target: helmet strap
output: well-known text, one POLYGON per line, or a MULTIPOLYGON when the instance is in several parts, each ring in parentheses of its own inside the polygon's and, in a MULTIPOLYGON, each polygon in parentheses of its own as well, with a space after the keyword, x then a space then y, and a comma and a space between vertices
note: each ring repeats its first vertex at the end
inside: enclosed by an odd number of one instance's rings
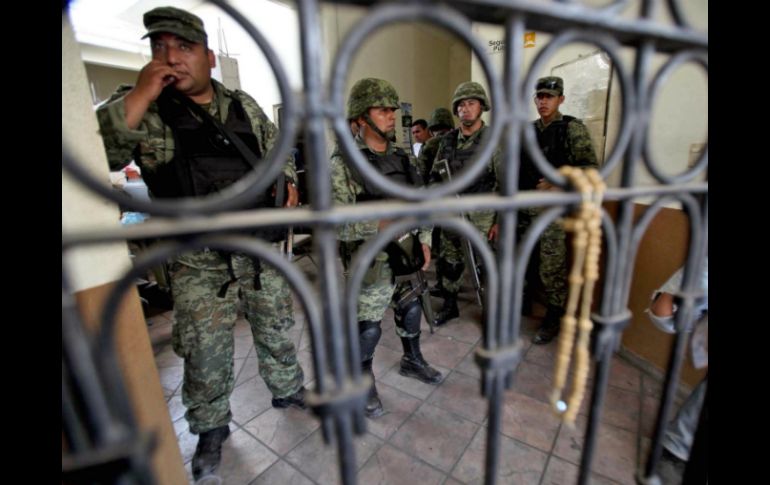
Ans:
POLYGON ((390 142, 395 142, 395 133, 392 134, 392 136, 388 136, 388 135, 378 128, 369 115, 368 108, 363 117, 368 126, 376 133, 383 138, 383 140, 390 142))

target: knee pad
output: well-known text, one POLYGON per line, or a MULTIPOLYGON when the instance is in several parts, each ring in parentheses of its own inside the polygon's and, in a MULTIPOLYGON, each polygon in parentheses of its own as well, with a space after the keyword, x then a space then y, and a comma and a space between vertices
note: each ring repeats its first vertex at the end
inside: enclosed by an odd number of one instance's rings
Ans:
POLYGON ((437 266, 437 272, 443 276, 451 281, 455 281, 461 277, 463 273, 464 269, 464 263, 451 263, 442 258, 438 261, 437 266))
POLYGON ((395 322, 398 327, 406 331, 407 333, 412 334, 419 332, 422 312, 422 308, 416 297, 415 299, 408 303, 401 309, 397 309, 395 316, 395 322))
POLYGON ((381 321, 359 321, 359 340, 362 360, 368 360, 372 358, 374 353, 375 348, 382 334, 381 325, 381 321))

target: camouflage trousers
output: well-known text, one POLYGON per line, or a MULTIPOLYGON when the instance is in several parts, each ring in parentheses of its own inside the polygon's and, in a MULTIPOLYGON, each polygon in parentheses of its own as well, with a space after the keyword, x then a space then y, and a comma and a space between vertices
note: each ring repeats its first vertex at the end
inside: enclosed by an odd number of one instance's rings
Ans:
MULTIPOLYGON (((441 242, 439 256, 437 263, 437 270, 440 285, 447 291, 451 293, 457 294, 462 286, 462 276, 466 267, 464 251, 463 249, 464 239, 455 234, 442 229, 441 234, 441 242)), ((484 240, 487 240, 489 230, 495 222, 495 213, 492 211, 477 211, 469 214, 468 219, 475 226, 482 236, 484 240)))
POLYGON ((240 289, 259 362, 259 372, 274 397, 285 397, 294 393, 301 387, 304 379, 303 371, 297 360, 296 349, 288 333, 294 322, 291 294, 286 279, 270 266, 263 264, 260 279, 262 290, 254 290, 254 269, 250 258, 234 254, 232 258, 234 273, 239 281, 230 284, 223 298, 216 295, 229 278, 227 269, 204 269, 176 262, 170 267, 174 306, 173 345, 175 353, 184 359, 184 373, 182 398, 187 410, 185 415, 192 433, 197 434, 229 423, 231 416, 229 401, 234 385, 234 341, 233 332, 237 316, 238 294, 240 289))
MULTIPOLYGON (((537 272, 542 283, 546 294, 546 304, 563 308, 565 304, 568 290, 567 283, 566 237, 563 227, 558 222, 553 222, 546 227, 533 251, 535 251, 539 262, 537 272)), ((540 213, 539 208, 527 208, 520 211, 518 215, 517 236, 520 241, 526 232, 540 213)))
MULTIPOLYGON (((406 281, 395 285, 392 271, 388 262, 388 258, 386 252, 379 252, 373 263, 364 276, 357 302, 357 321, 381 321, 389 306, 395 306, 395 301, 399 300, 401 295, 411 289, 410 282, 406 281)), ((394 328, 398 337, 410 338, 415 336, 419 333, 409 333, 398 325, 394 328)), ((352 258, 355 250, 346 253, 352 258)), ((349 261, 344 264, 349 265, 349 261)))

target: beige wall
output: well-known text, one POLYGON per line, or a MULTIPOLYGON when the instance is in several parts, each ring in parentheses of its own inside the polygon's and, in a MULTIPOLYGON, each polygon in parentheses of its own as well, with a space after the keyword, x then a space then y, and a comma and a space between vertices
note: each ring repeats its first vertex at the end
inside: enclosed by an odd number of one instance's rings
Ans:
MULTIPOLYGON (((470 79, 470 50, 446 31, 425 23, 399 23, 381 29, 372 34, 355 55, 348 74, 345 99, 355 81, 367 77, 382 78, 392 83, 398 92, 401 102, 411 102, 413 119, 428 118, 433 109, 440 107, 451 108, 451 96, 457 84, 470 79)), ((323 36, 328 49, 324 52, 327 69, 325 75, 329 74, 333 60, 339 45, 365 12, 362 8, 334 5, 322 5, 323 36)), ((397 129, 399 142, 401 142, 401 131, 397 129)))
MULTIPOLYGON (((70 24, 62 22, 62 136, 74 156, 98 178, 108 183, 108 166, 102 141, 98 133, 98 125, 92 109, 92 102, 85 71, 70 24)), ((116 280, 129 265, 128 251, 125 243, 119 243, 79 249, 71 252, 66 259, 71 271, 74 292, 116 280)), ((86 191, 63 171, 62 176, 62 226, 64 230, 91 227, 117 227, 119 223, 119 211, 115 205, 86 191)))
MULTIPOLYGON (((115 346, 125 385, 131 397, 133 411, 142 430, 153 432, 159 441, 152 455, 152 468, 158 484, 174 485, 186 482, 182 459, 154 361, 146 324, 136 290, 132 290, 126 296, 117 316, 115 346)), ((98 178, 108 183, 107 161, 93 109, 85 71, 69 20, 63 16, 62 27, 62 136, 76 158, 98 178)), ((114 286, 114 282, 130 265, 126 243, 83 248, 71 252, 65 260, 73 280, 74 294, 86 328, 93 332, 101 323, 98 319, 104 303, 114 286)), ((62 222, 63 232, 92 227, 117 226, 120 213, 115 205, 87 192, 62 170, 62 222)))

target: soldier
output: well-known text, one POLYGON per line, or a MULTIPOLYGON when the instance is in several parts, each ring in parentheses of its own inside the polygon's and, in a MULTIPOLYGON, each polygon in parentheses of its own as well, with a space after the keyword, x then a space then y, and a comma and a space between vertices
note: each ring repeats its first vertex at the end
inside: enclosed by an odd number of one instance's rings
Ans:
MULTIPOLYGON (((152 59, 140 72, 135 86, 122 86, 97 112, 110 165, 115 170, 135 158, 154 198, 203 196, 229 185, 252 169, 248 156, 260 158, 272 149, 277 132, 255 100, 243 91, 229 89, 211 78, 211 70, 215 65, 214 53, 209 49, 202 20, 189 12, 171 7, 160 7, 144 13, 144 23, 151 41, 152 59), (239 137, 247 149, 235 149, 232 140, 239 137), (224 127, 225 137, 214 126, 224 127)), ((183 254, 172 263, 170 271, 174 301, 173 349, 184 361, 182 396, 190 432, 200 436, 192 462, 194 479, 214 472, 220 463, 222 442, 229 436, 231 415, 229 401, 234 385, 233 358, 233 331, 236 319, 238 294, 242 294, 258 357, 260 374, 273 394, 272 405, 278 408, 293 406, 304 408, 303 371, 297 360, 295 347, 288 333, 294 322, 290 290, 284 278, 271 267, 261 266, 257 258, 205 249, 183 254)), ((287 179, 288 206, 297 205, 296 176, 292 160, 283 169, 287 179)), ((269 191, 254 206, 275 206, 269 191)))
MULTIPOLYGON (((565 99, 562 78, 553 76, 540 78, 537 82, 534 99, 540 118, 533 122, 536 129, 538 143, 548 161, 556 168, 566 165, 582 167, 598 167, 597 159, 591 142, 590 136, 584 124, 577 118, 561 114, 558 109, 565 99)), ((538 243, 538 249, 534 254, 539 254, 539 275, 546 293, 546 314, 533 339, 534 344, 544 344, 549 342, 559 333, 561 317, 565 314, 564 306, 567 294, 567 276, 565 234, 563 228, 557 223, 551 223, 543 233, 538 243)), ((544 178, 525 153, 522 157, 519 185, 520 190, 558 190, 544 178)), ((521 238, 540 212, 539 208, 527 208, 519 212, 517 232, 521 238)))
MULTIPOLYGON (((437 163, 442 160, 447 160, 453 174, 458 173, 472 157, 480 145, 487 132, 487 127, 481 117, 482 112, 490 110, 491 105, 483 87, 475 82, 463 82, 456 88, 452 102, 452 109, 460 120, 460 128, 451 130, 441 137, 431 171, 431 183, 440 183, 437 163)), ((457 299, 465 266, 461 240, 458 236, 442 231, 440 257, 436 266, 438 279, 437 289, 443 294, 444 304, 436 317, 435 325, 441 325, 459 316, 457 299)), ((498 185, 501 153, 499 149, 494 152, 485 172, 469 187, 464 190, 462 194, 493 192, 498 190, 498 185)), ((497 238, 498 228, 495 211, 475 211, 466 215, 471 223, 490 241, 497 238)))
POLYGON ((455 128, 452 114, 448 109, 441 107, 435 109, 431 114, 428 126, 431 136, 422 146, 418 155, 418 164, 423 172, 426 185, 430 182, 429 178, 433 162, 438 149, 438 145, 441 137, 449 131, 455 128))
MULTIPOLYGON (((419 343, 420 335, 421 308, 417 297, 408 302, 401 299, 402 288, 395 285, 394 274, 400 270, 405 273, 427 268, 430 261, 431 230, 421 229, 418 241, 407 237, 404 241, 411 241, 413 267, 404 269, 401 260, 388 249, 378 254, 365 276, 358 300, 358 322, 363 371, 373 379, 366 407, 366 416, 377 417, 385 413, 374 383, 372 368, 374 352, 381 335, 381 319, 393 299, 399 302, 395 309, 396 332, 401 339, 404 351, 400 364, 400 374, 418 379, 426 383, 437 384, 442 380, 441 373, 430 366, 422 356, 419 343)), ((397 182, 407 185, 421 186, 422 182, 411 157, 395 143, 395 112, 400 106, 397 92, 389 82, 380 79, 366 78, 360 80, 352 87, 347 105, 348 117, 357 119, 359 132, 355 140, 365 158, 382 173, 397 182)), ((333 199, 340 204, 353 204, 363 201, 384 199, 386 195, 363 178, 351 163, 347 162, 343 154, 338 149, 331 157, 333 199)), ((388 221, 366 221, 342 224, 338 230, 343 262, 347 265, 359 247, 387 225, 388 221)))

